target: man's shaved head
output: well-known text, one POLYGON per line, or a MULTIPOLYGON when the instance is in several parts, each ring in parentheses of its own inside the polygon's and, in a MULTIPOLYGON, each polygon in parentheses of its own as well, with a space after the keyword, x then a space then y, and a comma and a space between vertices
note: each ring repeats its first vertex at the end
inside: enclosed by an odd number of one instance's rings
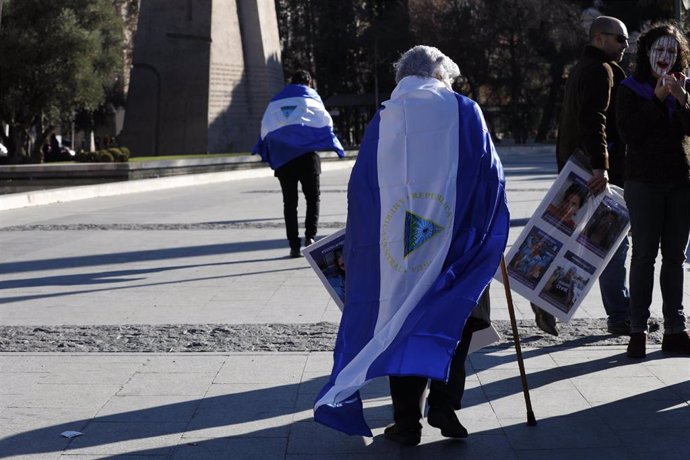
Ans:
POLYGON ((597 34, 602 33, 614 33, 619 34, 623 31, 627 32, 624 23, 616 18, 608 16, 598 16, 592 23, 590 27, 589 34, 589 39, 591 43, 597 34))
POLYGON ((609 60, 619 62, 622 60, 624 53, 628 46, 628 33, 625 24, 617 18, 606 16, 600 16, 593 20, 589 31, 589 44, 599 49, 606 55, 609 60))

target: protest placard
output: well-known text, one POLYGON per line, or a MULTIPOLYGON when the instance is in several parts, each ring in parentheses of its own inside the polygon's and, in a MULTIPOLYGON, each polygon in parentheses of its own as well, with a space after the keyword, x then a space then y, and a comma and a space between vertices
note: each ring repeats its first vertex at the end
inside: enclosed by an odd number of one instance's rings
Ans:
POLYGON ((341 229, 325 238, 321 239, 307 247, 303 251, 304 256, 326 288, 333 299, 341 310, 343 309, 345 297, 345 266, 342 252, 345 236, 345 229, 341 229))
MULTIPOLYGON (((606 191, 594 197, 588 192, 587 183, 593 174, 576 161, 569 160, 506 256, 507 267, 511 288, 518 293, 564 322, 569 321, 600 274, 606 266, 630 228, 629 217, 621 189, 610 185, 606 191)), ((503 281, 499 271, 495 279, 503 281)))

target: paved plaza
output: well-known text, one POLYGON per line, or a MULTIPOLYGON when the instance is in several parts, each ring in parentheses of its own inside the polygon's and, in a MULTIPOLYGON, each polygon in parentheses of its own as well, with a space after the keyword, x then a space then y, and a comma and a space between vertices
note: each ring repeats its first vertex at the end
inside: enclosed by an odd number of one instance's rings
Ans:
MULTIPOLYGON (((466 391, 459 417, 471 434, 465 442, 442 438, 438 430, 425 425, 421 445, 407 449, 384 439, 381 434, 393 415, 385 378, 364 387, 365 415, 374 433, 374 438, 347 436, 313 422, 311 409, 315 396, 327 379, 333 361, 329 351, 268 352, 219 350, 199 353, 190 339, 186 352, 151 352, 143 345, 135 352, 79 352, 74 337, 54 339, 51 352, 0 352, 0 458, 73 459, 452 459, 687 459, 690 454, 690 359, 662 354, 658 345, 651 345, 644 361, 625 357, 625 342, 585 327, 573 329, 557 344, 546 346, 533 328, 521 339, 537 426, 527 427, 525 405, 513 346, 507 339, 469 355, 466 391), (68 430, 84 434, 70 439, 60 435, 68 430)), ((0 325, 6 336, 0 338, 9 347, 34 340, 27 331, 44 336, 67 328, 103 334, 103 342, 132 341, 117 326, 142 328, 136 344, 161 338, 145 334, 172 325, 186 325, 190 337, 203 325, 287 325, 310 330, 311 325, 338 323, 340 312, 304 259, 289 259, 284 233, 280 187, 269 168, 50 191, 22 199, 31 206, 16 207, 18 197, 0 195, 0 325), (22 337, 11 337, 15 330, 24 330, 22 337)), ((509 245, 513 243, 556 177, 553 146, 498 147, 506 170, 511 219, 509 245)), ((347 184, 352 160, 324 162, 320 235, 325 236, 345 226, 347 184)), ((574 317, 573 325, 601 321, 606 316, 595 284, 574 317)), ((509 317, 502 284, 491 283, 492 319, 505 323, 509 317)), ((524 322, 533 318, 528 301, 514 294, 516 316, 524 322)), ((661 299, 657 286, 651 315, 661 318, 661 299)), ((685 305, 690 296, 686 279, 685 305)))

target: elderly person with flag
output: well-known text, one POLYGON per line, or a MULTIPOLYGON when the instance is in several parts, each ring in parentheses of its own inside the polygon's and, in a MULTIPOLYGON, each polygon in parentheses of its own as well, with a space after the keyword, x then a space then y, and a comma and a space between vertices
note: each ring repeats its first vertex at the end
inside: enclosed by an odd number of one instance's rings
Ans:
POLYGON ((320 178, 321 168, 320 159, 316 151, 325 150, 334 150, 340 157, 344 156, 343 148, 333 131, 333 122, 317 92, 311 88, 312 80, 311 75, 305 70, 298 70, 293 75, 290 83, 271 100, 263 116, 260 138, 251 153, 260 154, 263 161, 269 163, 280 183, 283 196, 283 210, 287 237, 290 247, 290 257, 300 257, 301 242, 298 227, 298 183, 301 184, 307 205, 306 211, 304 247, 313 244, 317 231, 320 201, 320 178))
POLYGON ((387 438, 411 446, 421 442, 421 398, 428 379, 432 380, 429 396, 428 422, 447 437, 464 438, 468 434, 456 417, 464 387, 464 363, 473 330, 488 326, 488 283, 496 271, 508 238, 509 216, 505 198, 503 171, 478 104, 452 90, 451 85, 460 73, 457 64, 434 47, 417 46, 407 51, 395 65, 397 87, 369 124, 349 182, 347 227, 344 250, 347 276, 345 305, 336 344, 331 378, 315 400, 315 420, 345 433, 372 436, 363 414, 359 389, 374 378, 389 375, 395 423, 384 431, 387 438))

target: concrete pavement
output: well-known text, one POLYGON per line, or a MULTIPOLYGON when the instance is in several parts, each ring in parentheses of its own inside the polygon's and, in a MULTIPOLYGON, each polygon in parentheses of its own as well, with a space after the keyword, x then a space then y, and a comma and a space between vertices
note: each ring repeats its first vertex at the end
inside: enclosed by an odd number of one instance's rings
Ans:
MULTIPOLYGON (((332 362, 330 353, 0 353, 0 458, 80 459, 101 458, 257 459, 444 458, 686 459, 690 450, 690 368, 688 358, 664 356, 655 345, 643 361, 626 359, 623 346, 597 346, 598 337, 583 332, 583 340, 557 347, 530 348, 527 336, 523 345, 537 427, 526 427, 525 407, 513 348, 505 341, 475 353, 469 358, 467 389, 459 417, 471 433, 467 441, 444 440, 436 429, 425 426, 422 446, 406 449, 382 439, 382 430, 390 422, 391 410, 386 381, 378 380, 364 389, 365 414, 376 435, 373 439, 349 437, 314 423, 311 417, 312 400, 328 376, 332 362), (59 436, 68 429, 85 433, 71 440, 59 436)), ((80 200, 0 211, 0 324, 12 326, 155 324, 226 324, 338 322, 339 312, 303 259, 287 259, 279 185, 267 170, 264 175, 241 180, 226 173, 222 180, 193 178, 194 186, 164 188, 154 182, 136 193, 88 198, 88 190, 76 191, 80 200)), ((554 179, 553 146, 499 148, 506 170, 512 221, 510 243, 514 241, 554 179)), ((322 236, 344 226, 349 162, 322 175, 322 236)), ((605 318, 596 285, 574 318, 605 318)), ((492 283, 492 318, 509 319, 501 284, 492 283)), ((532 318, 528 302, 515 295, 518 319, 532 318)), ((661 317, 660 296, 657 289, 652 315, 661 317)))

